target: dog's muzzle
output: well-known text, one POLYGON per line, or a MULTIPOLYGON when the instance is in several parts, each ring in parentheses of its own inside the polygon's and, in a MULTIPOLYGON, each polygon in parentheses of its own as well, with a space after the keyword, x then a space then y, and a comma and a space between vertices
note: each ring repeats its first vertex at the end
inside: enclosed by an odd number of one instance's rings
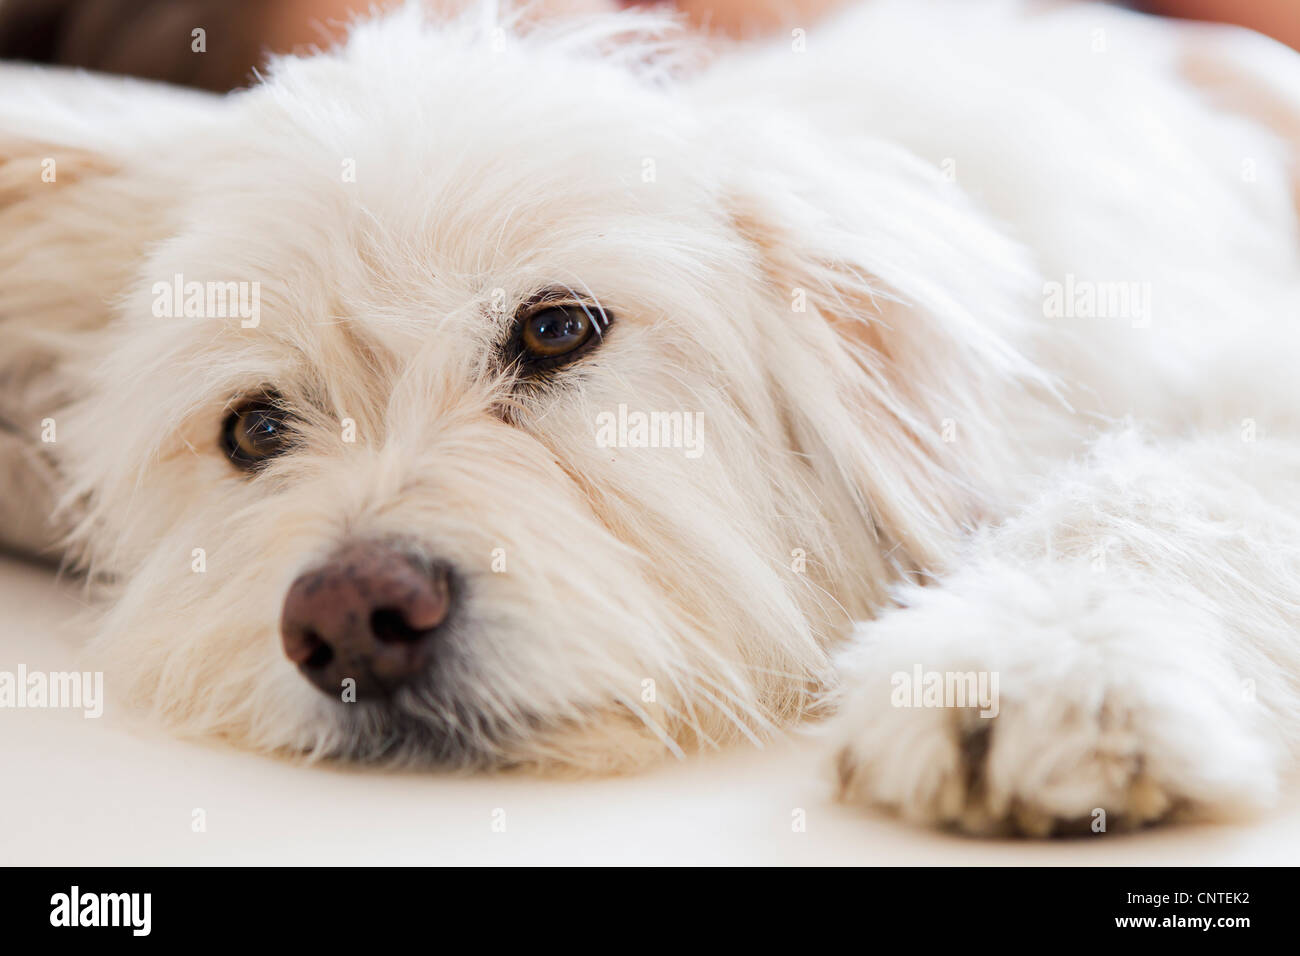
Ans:
POLYGON ((359 542, 341 548, 322 565, 301 575, 288 589, 283 608, 280 631, 285 653, 307 679, 325 694, 346 700, 347 679, 353 680, 357 700, 386 698, 429 670, 453 603, 451 572, 444 566, 427 566, 397 546, 380 542, 359 542))

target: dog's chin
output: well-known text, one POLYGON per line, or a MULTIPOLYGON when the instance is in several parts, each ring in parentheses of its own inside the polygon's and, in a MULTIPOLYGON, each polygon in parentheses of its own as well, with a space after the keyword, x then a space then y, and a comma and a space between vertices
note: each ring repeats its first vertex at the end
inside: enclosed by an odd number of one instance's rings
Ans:
POLYGON ((331 742, 312 755, 327 759, 396 768, 453 770, 496 768, 510 764, 504 754, 520 750, 529 735, 528 728, 541 728, 546 722, 538 715, 516 716, 509 721, 494 719, 465 707, 441 707, 436 715, 420 705, 416 690, 407 687, 388 701, 332 705, 330 717, 338 723, 338 734, 330 734, 331 742))
POLYGON ((442 705, 431 712, 418 689, 405 688, 387 701, 330 705, 331 719, 337 721, 337 732, 328 735, 330 744, 313 749, 312 758, 396 769, 455 771, 524 769, 556 774, 581 775, 632 770, 668 756, 669 750, 630 714, 617 707, 595 708, 580 716, 561 716, 525 711, 512 713, 508 718, 495 718, 468 706, 442 705))
POLYGON ((314 701, 300 712, 303 743, 293 748, 310 758, 400 768, 425 769, 477 769, 503 766, 503 754, 516 751, 547 723, 543 716, 499 701, 471 701, 471 689, 479 685, 466 675, 457 655, 445 654, 434 662, 421 677, 402 686, 386 689, 358 690, 355 700, 316 691, 314 701))
POLYGON ((384 694, 361 695, 352 702, 331 694, 318 693, 318 699, 306 712, 305 736, 312 742, 300 749, 308 758, 396 769, 455 771, 570 765, 582 751, 571 742, 593 735, 593 728, 623 721, 615 708, 574 708, 563 716, 504 700, 479 678, 467 655, 448 652, 437 658, 421 678, 384 694))
MULTIPOLYGON (((400 770, 472 771, 521 769, 556 775, 580 776, 639 770, 681 750, 648 727, 647 715, 594 693, 581 705, 570 697, 548 709, 532 701, 507 698, 495 682, 486 682, 467 658, 449 654, 434 665, 422 678, 387 695, 349 702, 311 689, 312 703, 297 707, 298 744, 289 747, 309 759, 400 770)), ((654 712, 658 722, 665 719, 662 713, 654 712)))

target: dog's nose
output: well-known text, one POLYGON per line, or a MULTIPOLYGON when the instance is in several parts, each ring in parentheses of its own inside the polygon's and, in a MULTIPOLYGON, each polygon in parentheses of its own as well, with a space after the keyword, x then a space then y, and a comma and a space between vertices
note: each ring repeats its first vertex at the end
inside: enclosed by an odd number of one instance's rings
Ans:
POLYGON ((358 700, 386 696, 427 670, 432 659, 440 625, 448 618, 452 600, 450 576, 444 567, 426 567, 395 546, 377 542, 350 544, 333 555, 325 564, 296 578, 286 596, 280 625, 285 654, 315 686, 330 696, 343 696, 345 678, 354 679, 358 700))

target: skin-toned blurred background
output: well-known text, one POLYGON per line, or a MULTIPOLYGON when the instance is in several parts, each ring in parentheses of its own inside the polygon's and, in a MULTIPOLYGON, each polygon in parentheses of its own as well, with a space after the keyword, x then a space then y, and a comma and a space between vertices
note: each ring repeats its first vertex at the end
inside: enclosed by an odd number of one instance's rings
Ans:
MULTIPOLYGON (((0 59, 17 59, 127 74, 220 91, 247 85, 268 54, 325 45, 340 37, 348 20, 371 9, 381 9, 401 0, 87 0, 0 0, 0 59), (206 56, 191 55, 191 30, 203 27, 206 56)), ((636 5, 676 7, 695 28, 735 39, 753 37, 810 22, 848 0, 653 0, 541 0, 534 5, 534 16, 550 16, 636 5)), ((1127 5, 1162 15, 1234 23, 1254 28, 1300 50, 1300 0, 1142 0, 1127 5)), ((472 0, 428 0, 429 6, 451 12, 472 0)))

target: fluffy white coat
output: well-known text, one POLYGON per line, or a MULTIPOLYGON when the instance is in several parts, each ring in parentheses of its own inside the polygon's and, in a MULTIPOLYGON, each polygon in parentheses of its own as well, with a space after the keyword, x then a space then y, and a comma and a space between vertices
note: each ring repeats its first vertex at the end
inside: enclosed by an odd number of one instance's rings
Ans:
POLYGON ((1134 825, 1185 812, 1219 817, 1270 804, 1300 745, 1300 249, 1296 203, 1300 68, 1292 53, 1243 31, 1182 27, 1099 6, 879 1, 707 64, 660 20, 628 14, 513 30, 489 8, 434 26, 414 6, 358 28, 341 51, 278 61, 265 84, 223 100, 97 77, 6 67, 0 75, 0 435, 6 540, 31 549, 57 530, 107 595, 91 649, 109 671, 109 697, 140 702, 184 733, 220 734, 257 748, 322 756, 609 769, 772 732, 832 703, 837 772, 846 798, 977 831, 1055 832, 1077 824, 1134 825), (319 696, 281 655, 276 623, 288 583, 345 539, 392 535, 460 568, 471 583, 446 669, 387 708, 349 707, 319 696), (599 351, 540 388, 499 369, 492 358, 520 301, 555 285, 594 299, 618 318, 599 351), (216 437, 231 402, 269 384, 293 404, 304 443, 252 479, 225 461, 216 437), (616 407, 701 414, 705 454, 599 445, 594 422, 616 407), (154 288, 177 277, 259 283, 261 320, 156 315, 154 288), (898 707, 897 680, 916 669, 998 675, 997 717, 965 707, 898 707))

